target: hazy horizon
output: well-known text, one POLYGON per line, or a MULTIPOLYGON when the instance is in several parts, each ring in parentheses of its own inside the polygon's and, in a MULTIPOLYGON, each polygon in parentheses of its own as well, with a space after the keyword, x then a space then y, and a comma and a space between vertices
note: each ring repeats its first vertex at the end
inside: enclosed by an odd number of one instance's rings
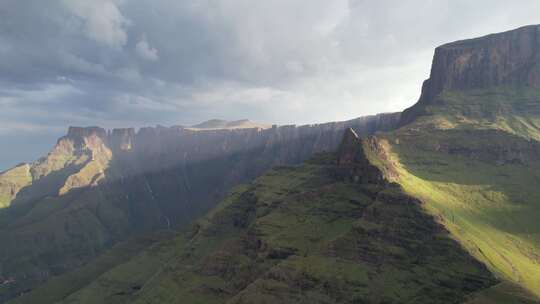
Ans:
POLYGON ((540 23, 536 13, 540 8, 540 1, 521 1, 522 5, 510 5, 504 1, 416 1, 414 5, 389 1, 276 1, 261 3, 246 1, 144 1, 101 0, 97 1, 39 0, 24 1, 6 0, 0 8, 0 105, 0 144, 5 147, 0 157, 0 172, 18 163, 32 161, 45 154, 70 125, 116 127, 191 125, 215 118, 229 120, 247 119, 268 124, 306 124, 343 120, 385 112, 401 111, 417 102, 423 80, 428 77, 434 48, 445 43, 513 29, 524 25, 540 23))

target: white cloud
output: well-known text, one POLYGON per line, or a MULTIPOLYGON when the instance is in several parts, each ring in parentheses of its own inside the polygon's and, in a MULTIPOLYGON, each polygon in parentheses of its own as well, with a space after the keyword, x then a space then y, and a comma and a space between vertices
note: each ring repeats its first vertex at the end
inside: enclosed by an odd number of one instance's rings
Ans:
POLYGON ((428 75, 434 48, 443 43, 511 29, 528 24, 539 23, 540 0, 523 0, 518 4, 504 0, 418 0, 403 2, 392 0, 276 0, 268 1, 234 0, 0 0, 0 55, 0 128, 10 125, 29 131, 34 124, 54 128, 70 124, 112 126, 139 126, 151 124, 192 124, 214 117, 232 119, 245 118, 277 124, 321 122, 346 119, 379 112, 403 110, 417 100, 422 82, 428 75))
POLYGON ((87 37, 99 43, 118 49, 123 47, 127 43, 128 37, 126 27, 131 23, 127 18, 123 16, 119 9, 117 2, 113 0, 63 0, 64 3, 69 11, 77 17, 81 19, 84 32, 87 37))
POLYGON ((136 48, 137 54, 142 58, 146 60, 152 61, 156 61, 159 60, 158 51, 156 48, 150 46, 147 40, 145 35, 144 34, 138 43, 137 42, 136 48))

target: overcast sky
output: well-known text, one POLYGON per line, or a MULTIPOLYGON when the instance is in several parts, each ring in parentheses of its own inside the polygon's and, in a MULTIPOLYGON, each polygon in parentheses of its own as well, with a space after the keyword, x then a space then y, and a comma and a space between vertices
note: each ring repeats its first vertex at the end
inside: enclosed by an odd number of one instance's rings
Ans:
POLYGON ((527 24, 540 23, 540 1, 452 0, 414 1, 318 0, 0 0, 0 170, 19 162, 32 160, 46 153, 69 125, 95 125, 111 127, 156 125, 189 125, 212 118, 235 119, 247 118, 265 123, 298 124, 343 120, 369 114, 401 110, 413 104, 419 96, 421 83, 428 75, 434 47, 443 43, 511 29, 527 24))

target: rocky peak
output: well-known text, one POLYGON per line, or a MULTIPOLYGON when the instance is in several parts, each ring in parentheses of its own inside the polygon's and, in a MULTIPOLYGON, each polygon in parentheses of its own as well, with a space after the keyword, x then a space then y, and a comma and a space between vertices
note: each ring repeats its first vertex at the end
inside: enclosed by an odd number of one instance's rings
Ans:
POLYGON ((364 153, 362 148, 362 144, 361 140, 355 131, 351 128, 347 128, 344 133, 343 138, 339 147, 338 152, 338 165, 342 165, 351 164, 365 159, 364 153))
POLYGON ((478 38, 459 41, 439 46, 435 51, 431 71, 430 78, 424 82, 420 99, 416 105, 404 112, 402 119, 402 124, 411 122, 425 105, 432 104, 443 90, 456 90, 479 89, 502 85, 540 87, 540 25, 530 25, 506 32, 494 34, 478 38))
POLYGON ((351 127, 345 130, 340 146, 338 149, 337 162, 338 166, 337 171, 337 176, 343 179, 359 183, 384 183, 384 177, 381 171, 376 166, 372 165, 367 156, 365 150, 365 146, 363 141, 351 127))

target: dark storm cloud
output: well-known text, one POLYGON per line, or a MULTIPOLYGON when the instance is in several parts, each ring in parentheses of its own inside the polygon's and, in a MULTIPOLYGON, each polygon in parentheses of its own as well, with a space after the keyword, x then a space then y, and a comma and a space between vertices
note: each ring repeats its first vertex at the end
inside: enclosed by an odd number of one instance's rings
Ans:
MULTIPOLYGON (((540 1, 444 1, 286 0, 261 1, 241 0, 201 0, 195 1, 157 0, 0 0, 0 146, 11 146, 12 152, 32 150, 23 160, 43 154, 46 149, 25 148, 12 138, 19 136, 29 138, 61 135, 67 125, 138 126, 153 124, 189 124, 215 117, 229 119, 249 118, 272 123, 303 123, 343 119, 379 112, 400 110, 415 102, 423 79, 427 77, 434 47, 445 42, 509 29, 526 24, 539 23, 540 1)), ((12 163, 3 152, 0 156, 0 168, 12 163)))

